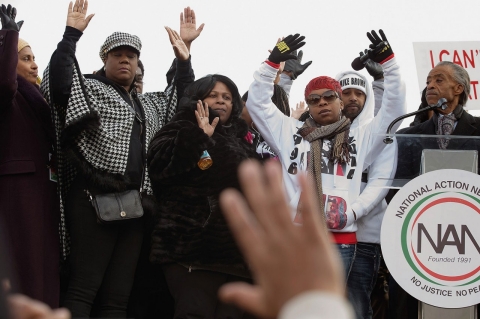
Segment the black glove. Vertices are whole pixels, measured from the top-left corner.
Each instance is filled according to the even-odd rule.
[[[303,52],[301,49],[298,53],[298,57],[297,55],[297,51],[296,50],[292,52],[292,55],[297,56],[297,59],[291,59],[286,61],[285,64],[284,71],[290,72],[291,74],[291,79],[294,80],[300,75],[309,67],[312,62],[313,61],[310,61],[302,65]]]
[[[303,41],[305,37],[298,34],[293,35],[288,36],[280,42],[276,44],[270,55],[268,59],[271,62],[278,64],[281,62],[286,61],[292,59],[297,59],[297,56],[290,53],[302,47],[306,43],[301,41]]]
[[[0,18],[2,25],[2,30],[9,30],[20,31],[21,28],[23,24],[23,21],[19,21],[18,23],[15,23],[16,12],[17,14],[16,8],[13,7],[9,4],[7,8],[3,3],[0,8]]]
[[[392,55],[393,55],[393,51],[383,31],[380,28],[379,32],[381,37],[381,39],[373,29],[371,33],[367,32],[367,36],[372,43],[369,47],[372,51],[368,56],[375,62],[379,63],[383,61]]]
[[[381,65],[379,63],[375,62],[369,58],[370,59],[367,59],[365,63],[364,62],[365,67],[370,75],[375,79],[373,80],[378,80],[383,78],[383,69]],[[368,50],[366,48],[364,52],[360,52],[360,57],[365,56],[363,55],[368,54]]]

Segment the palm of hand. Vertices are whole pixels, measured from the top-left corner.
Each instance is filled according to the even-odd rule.
[[[201,30],[196,28],[196,24],[194,23],[184,23],[186,24],[181,24],[180,31],[180,35],[184,42],[192,42],[200,35],[201,31]]]
[[[77,29],[81,31],[84,31],[88,24],[86,18],[85,20],[86,15],[84,13],[76,12],[70,12],[67,17],[67,26],[69,26]]]

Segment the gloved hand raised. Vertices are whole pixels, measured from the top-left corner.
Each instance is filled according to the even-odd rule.
[[[286,61],[292,59],[297,59],[297,56],[291,53],[296,50],[302,47],[306,43],[301,41],[303,41],[305,37],[298,34],[290,35],[285,38],[281,41],[276,44],[271,53],[268,59],[271,62],[278,64],[281,62]]]
[[[312,62],[313,61],[310,61],[302,65],[303,52],[304,51],[300,50],[297,55],[297,51],[292,51],[292,55],[298,56],[297,57],[297,59],[291,59],[286,61],[285,64],[284,71],[288,73],[292,80],[294,80],[300,75],[309,67]]]
[[[365,67],[370,75],[376,80],[383,78],[383,69],[381,65],[379,63],[375,62],[369,58],[370,59],[367,59],[365,63],[364,62]],[[363,55],[368,54],[368,50],[366,49],[365,48],[364,52],[360,52],[360,57],[365,56]]]
[[[381,37],[381,39],[374,30],[367,32],[367,36],[372,43],[369,47],[373,51],[368,55],[372,60],[378,63],[381,63],[394,54],[392,49],[383,31],[380,28],[379,32]]]
[[[15,20],[17,12],[16,8],[13,7],[9,4],[7,8],[3,3],[0,8],[0,18],[2,25],[2,30],[13,30],[19,32],[23,24],[23,20],[16,23]]]

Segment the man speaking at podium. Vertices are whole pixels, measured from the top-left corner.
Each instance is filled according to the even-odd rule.
[[[427,75],[425,95],[428,105],[436,105],[442,97],[446,99],[446,106],[434,109],[434,115],[428,120],[420,124],[397,131],[397,134],[447,135],[464,136],[480,136],[480,117],[475,117],[466,112],[464,108],[469,98],[470,88],[470,78],[467,71],[462,67],[451,62],[444,61],[437,64]],[[421,154],[423,149],[431,149],[476,150],[480,152],[479,140],[453,140],[438,138],[413,138],[398,137],[398,164],[395,179],[414,179],[419,173],[421,164]],[[401,290],[394,292],[395,288],[391,287],[390,300],[395,300],[392,305],[392,313],[396,313],[397,318],[418,319],[417,301]],[[391,198],[396,192],[392,190],[386,198]]]
[[[423,123],[416,126],[410,127],[400,133],[405,134],[452,135],[476,136],[480,136],[480,118],[471,115],[464,111],[464,107],[468,101],[470,90],[470,78],[467,71],[462,67],[449,61],[444,61],[437,64],[429,73],[426,83],[426,99],[429,105],[436,104],[441,97],[447,100],[447,109],[436,109],[432,118]],[[448,141],[443,141],[438,147],[445,149],[448,145]]]

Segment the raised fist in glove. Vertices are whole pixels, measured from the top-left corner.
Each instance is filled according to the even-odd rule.
[[[17,10],[9,4],[7,8],[3,3],[0,8],[0,18],[2,25],[2,30],[13,30],[19,32],[23,24],[23,21],[19,21],[17,24],[15,21]]]
[[[294,80],[300,75],[309,67],[312,62],[313,61],[310,61],[302,65],[303,52],[304,51],[300,50],[297,55],[297,51],[292,51],[292,55],[298,56],[297,57],[297,59],[291,59],[286,61],[285,64],[284,71],[287,72],[291,79]]]
[[[394,55],[393,51],[382,29],[379,30],[381,38],[377,34],[373,29],[371,32],[367,32],[367,36],[372,43],[369,47],[372,51],[368,56],[374,61],[381,64],[386,60],[390,58]]]
[[[364,62],[365,67],[370,75],[375,79],[373,80],[378,80],[383,78],[383,69],[381,65],[379,63],[375,62],[369,58]],[[368,50],[366,49],[365,48],[364,52],[360,52],[360,57],[365,56],[363,55],[368,54]]]
[[[270,62],[278,64],[281,62],[286,61],[292,59],[297,59],[297,56],[291,53],[296,50],[302,47],[306,43],[301,41],[303,41],[305,37],[298,34],[290,35],[285,38],[281,41],[276,44],[271,53],[268,59]]]

